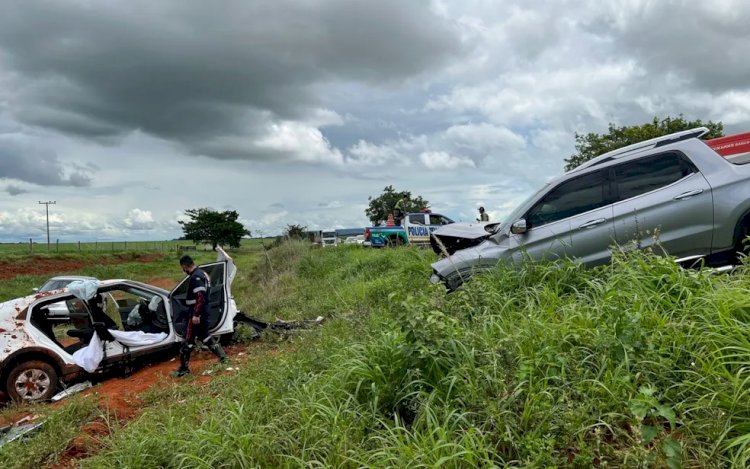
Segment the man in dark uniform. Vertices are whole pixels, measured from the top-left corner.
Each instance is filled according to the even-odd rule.
[[[184,338],[180,350],[180,367],[173,373],[173,377],[179,377],[189,373],[189,361],[192,350],[195,346],[196,338],[200,340],[215,354],[219,357],[220,362],[224,362],[228,359],[220,343],[209,334],[208,292],[210,285],[210,279],[204,271],[195,266],[193,259],[189,255],[181,256],[180,262],[181,268],[189,277],[186,301],[190,312]]]

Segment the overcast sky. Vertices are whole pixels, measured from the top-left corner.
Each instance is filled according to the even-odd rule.
[[[625,126],[668,115],[722,121],[728,133],[750,130],[750,3],[746,0],[548,0],[505,1],[501,0],[232,0],[209,3],[201,0],[49,0],[0,1],[0,242],[45,238],[44,200],[58,201],[49,211],[52,240],[159,240],[180,235],[178,220],[186,208],[236,209],[253,235],[278,235],[286,224],[303,224],[312,229],[361,227],[369,224],[364,214],[368,196],[377,196],[387,184],[424,196],[435,211],[466,222],[475,219],[477,206],[485,205],[492,219],[501,219],[513,206],[563,168],[563,159],[574,152],[574,132],[603,132],[610,121]]]

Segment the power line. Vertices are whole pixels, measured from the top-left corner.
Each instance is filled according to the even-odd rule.
[[[46,205],[46,216],[47,238],[47,246],[49,252],[50,246],[49,222],[49,205],[55,205],[57,201],[50,201],[44,202],[40,201],[37,203],[42,204]]]

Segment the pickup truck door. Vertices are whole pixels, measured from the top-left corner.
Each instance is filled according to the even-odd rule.
[[[427,225],[426,213],[413,213],[408,215],[405,225],[406,233],[410,244],[419,243],[429,243],[430,233],[429,227]]]
[[[613,206],[616,238],[619,245],[629,249],[653,246],[657,241],[669,255],[680,257],[710,254],[714,222],[712,190],[705,178],[683,154],[674,151],[622,163],[613,167],[616,202]]]
[[[527,232],[522,234],[510,234],[510,247],[514,262],[521,262],[526,255],[536,260],[552,260],[565,257],[578,259],[588,265],[595,265],[607,262],[611,254],[609,248],[614,238],[614,227],[612,217],[611,188],[607,170],[599,170],[568,180],[551,189],[527,213],[525,218],[529,228]]]

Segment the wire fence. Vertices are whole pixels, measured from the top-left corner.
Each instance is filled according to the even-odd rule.
[[[0,255],[7,254],[84,253],[99,252],[103,253],[136,252],[163,252],[186,251],[209,251],[213,248],[209,245],[196,245],[189,241],[126,241],[62,242],[55,240],[48,245],[45,241],[40,243],[29,238],[29,241],[17,243],[0,243]]]

